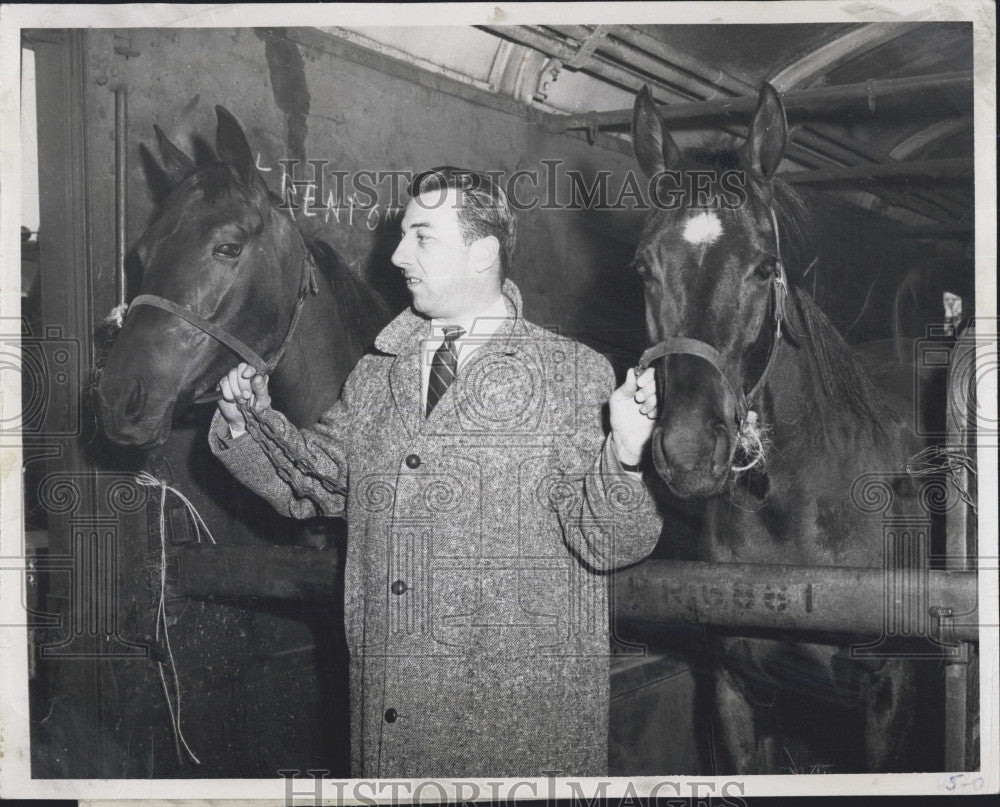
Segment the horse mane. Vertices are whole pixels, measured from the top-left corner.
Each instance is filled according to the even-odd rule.
[[[337,255],[331,246],[324,241],[313,238],[305,238],[306,245],[313,256],[320,271],[324,273],[335,290],[334,298],[338,319],[343,325],[343,332],[359,355],[366,351],[379,331],[389,319],[390,309],[382,296],[373,288],[354,274]]]
[[[886,400],[873,383],[869,374],[857,356],[826,316],[822,312],[809,294],[792,284],[790,292],[806,330],[807,347],[815,361],[824,391],[833,403],[850,414],[860,422],[870,423],[877,430],[885,432],[901,424]]]

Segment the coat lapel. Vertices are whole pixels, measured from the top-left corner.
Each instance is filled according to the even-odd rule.
[[[522,303],[520,293],[511,280],[505,280],[502,291],[510,318],[504,321],[490,340],[478,348],[460,372],[455,382],[440,399],[428,418],[424,417],[425,402],[423,397],[421,366],[422,356],[422,341],[430,336],[430,321],[407,309],[395,318],[375,339],[376,350],[396,356],[389,373],[389,386],[394,405],[410,439],[426,428],[431,432],[441,431],[441,426],[449,423],[456,415],[456,386],[461,384],[463,372],[496,352],[512,353],[518,350],[518,338],[524,328],[521,310]]]
[[[421,430],[424,419],[423,411],[424,405],[422,392],[420,354],[419,350],[397,355],[389,374],[390,391],[396,411],[404,426],[407,436],[412,438]]]
[[[423,409],[421,375],[421,342],[429,333],[430,322],[408,308],[402,312],[380,332],[375,341],[375,348],[383,353],[396,356],[389,370],[389,390],[395,410],[404,427],[407,437],[412,438],[420,431],[423,419]]]

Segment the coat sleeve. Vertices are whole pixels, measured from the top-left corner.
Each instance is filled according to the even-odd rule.
[[[269,407],[248,416],[247,433],[235,438],[219,437],[227,429],[218,410],[209,429],[209,441],[212,452],[240,482],[266,500],[282,515],[303,519],[315,516],[342,516],[345,510],[349,443],[355,424],[355,394],[359,376],[360,363],[346,383],[339,399],[312,427],[299,429],[281,413]]]
[[[596,570],[607,571],[638,562],[650,554],[657,544],[662,527],[662,518],[640,474],[623,471],[614,449],[613,438],[605,435],[603,425],[604,408],[615,386],[612,368],[603,356],[595,355],[588,361],[580,361],[581,373],[578,379],[577,428],[563,455],[564,459],[557,482],[550,494],[551,503],[555,507],[567,544],[587,565]]]

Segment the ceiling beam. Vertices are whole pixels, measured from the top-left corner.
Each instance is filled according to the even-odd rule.
[[[799,87],[806,86],[826,76],[833,70],[926,24],[922,22],[908,22],[886,23],[880,22],[866,24],[837,37],[829,42],[814,49],[809,53],[771,76],[768,80],[780,92],[787,92]]]

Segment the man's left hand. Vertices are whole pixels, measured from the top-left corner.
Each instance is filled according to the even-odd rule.
[[[613,392],[609,400],[610,422],[616,453],[620,462],[629,465],[638,465],[644,448],[650,437],[658,417],[658,406],[654,368],[649,367],[637,379],[633,368],[628,369],[625,382]]]

